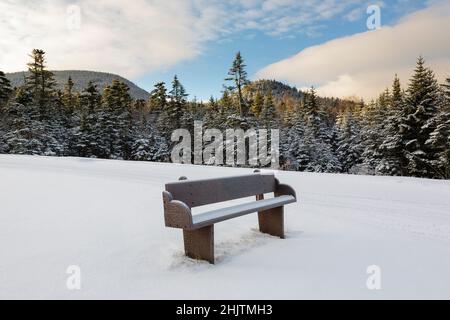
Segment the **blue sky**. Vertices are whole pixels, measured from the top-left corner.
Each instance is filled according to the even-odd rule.
[[[281,81],[300,88],[315,86],[321,95],[344,97],[356,95],[368,99],[373,98],[389,84],[396,72],[405,85],[418,56],[422,54],[441,80],[448,75],[450,67],[450,45],[447,37],[450,32],[450,4],[448,0],[394,0],[390,1],[326,0],[137,0],[130,1],[117,0],[1,0],[0,5],[2,16],[0,23],[0,70],[11,72],[24,70],[31,50],[37,48],[45,50],[49,68],[55,70],[90,70],[114,73],[126,77],[148,91],[159,81],[170,82],[176,73],[192,97],[203,100],[220,95],[227,72],[236,52],[241,50],[251,79],[267,78]],[[368,7],[375,4],[380,7],[381,29],[369,30],[366,25]]]
[[[363,11],[356,19],[351,21],[345,17],[339,16],[312,26],[313,30],[308,34],[300,27],[291,31],[287,34],[271,35],[261,31],[247,30],[240,31],[217,41],[210,41],[205,44],[204,52],[195,58],[181,62],[167,69],[136,78],[135,82],[143,88],[149,91],[157,81],[165,81],[168,85],[176,73],[189,93],[191,98],[196,97],[201,100],[206,100],[212,95],[216,97],[220,96],[226,74],[237,51],[241,51],[246,62],[249,78],[255,79],[255,73],[259,70],[268,65],[296,54],[305,48],[323,43],[336,38],[367,31],[366,20],[369,15]],[[426,1],[400,1],[395,4],[382,4],[382,24],[393,24],[400,18],[411,12],[426,7]],[[367,3],[361,0],[361,4],[356,4],[353,9],[360,8],[365,11],[367,7]]]

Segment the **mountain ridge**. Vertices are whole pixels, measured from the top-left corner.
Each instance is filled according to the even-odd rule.
[[[57,86],[57,88],[62,90],[70,75],[74,83],[74,87],[75,91],[80,92],[85,88],[86,88],[89,81],[93,81],[97,85],[99,90],[102,91],[105,87],[113,82],[113,80],[118,80],[127,84],[130,88],[130,93],[133,98],[147,100],[149,97],[149,93],[131,81],[119,75],[111,73],[85,70],[53,70],[50,72],[54,73]],[[24,79],[28,73],[28,71],[18,71],[20,72],[6,73],[6,77],[10,80],[13,87],[18,87],[24,84]]]

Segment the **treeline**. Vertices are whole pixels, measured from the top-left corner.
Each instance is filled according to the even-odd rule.
[[[92,81],[82,92],[75,92],[70,77],[63,91],[56,90],[52,73],[46,69],[43,50],[34,50],[28,65],[29,73],[23,86],[12,89],[4,74],[0,72],[0,153],[90,157],[131,160],[170,161],[170,152],[174,142],[170,141],[171,133],[178,128],[193,130],[194,120],[202,120],[205,128],[229,129],[272,128],[281,130],[280,159],[282,169],[302,171],[408,176],[450,179],[450,78],[441,86],[422,58],[418,59],[416,68],[406,90],[402,90],[399,79],[395,76],[393,86],[381,93],[377,100],[369,102],[317,97],[314,88],[305,93],[275,81],[264,80],[248,82],[243,59],[239,52],[229,71],[223,93],[219,99],[211,98],[209,102],[189,101],[184,87],[176,76],[168,88],[164,82],[156,83],[148,101],[132,99],[125,84],[115,81],[101,93]]]
[[[0,152],[5,153],[56,156],[71,156],[134,160],[168,161],[170,153],[165,139],[158,134],[149,120],[145,101],[133,100],[129,93],[129,88],[122,82],[114,81],[100,93],[93,81],[81,92],[75,92],[73,81],[69,78],[63,91],[57,90],[53,73],[47,70],[45,63],[45,52],[41,50],[33,50],[28,68],[29,72],[22,87],[12,89],[4,74],[0,72]]]

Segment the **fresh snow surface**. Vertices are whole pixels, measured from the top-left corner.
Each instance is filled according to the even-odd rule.
[[[195,179],[247,174],[253,170],[215,167],[66,158],[54,158],[19,156],[0,156],[0,298],[64,299],[286,299],[341,298],[345,299],[418,298],[450,298],[450,181],[435,181],[423,179],[283,172],[276,172],[278,178],[296,189],[300,202],[286,206],[285,221],[287,236],[285,240],[261,234],[257,230],[257,215],[253,214],[220,223],[215,226],[216,265],[195,261],[183,256],[182,231],[164,227],[161,192],[166,182],[176,181],[182,175]],[[381,290],[368,290],[367,285],[367,266],[376,265],[381,268]],[[81,290],[67,290],[67,268],[72,265],[81,267]]]

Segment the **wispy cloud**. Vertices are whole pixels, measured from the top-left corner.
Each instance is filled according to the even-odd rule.
[[[258,78],[274,78],[286,81],[301,87],[316,86],[321,94],[331,96],[344,96],[359,95],[367,99],[375,97],[389,84],[396,72],[404,82],[409,78],[417,57],[422,54],[441,80],[450,73],[450,42],[448,36],[450,29],[450,3],[438,2],[427,8],[408,15],[401,19],[393,26],[386,26],[377,31],[370,31],[333,40],[326,43],[308,48],[289,58],[265,67],[256,74]]]
[[[342,14],[355,6],[359,6],[361,1],[355,0],[306,0],[302,1],[294,0],[256,0],[234,13],[234,20],[238,23],[234,24],[239,28],[245,28],[251,25],[251,28],[260,30],[274,36],[282,35],[289,32],[308,26],[314,23],[330,19]],[[231,4],[235,9],[242,5],[242,1],[235,1]],[[245,21],[241,25],[239,21]]]

